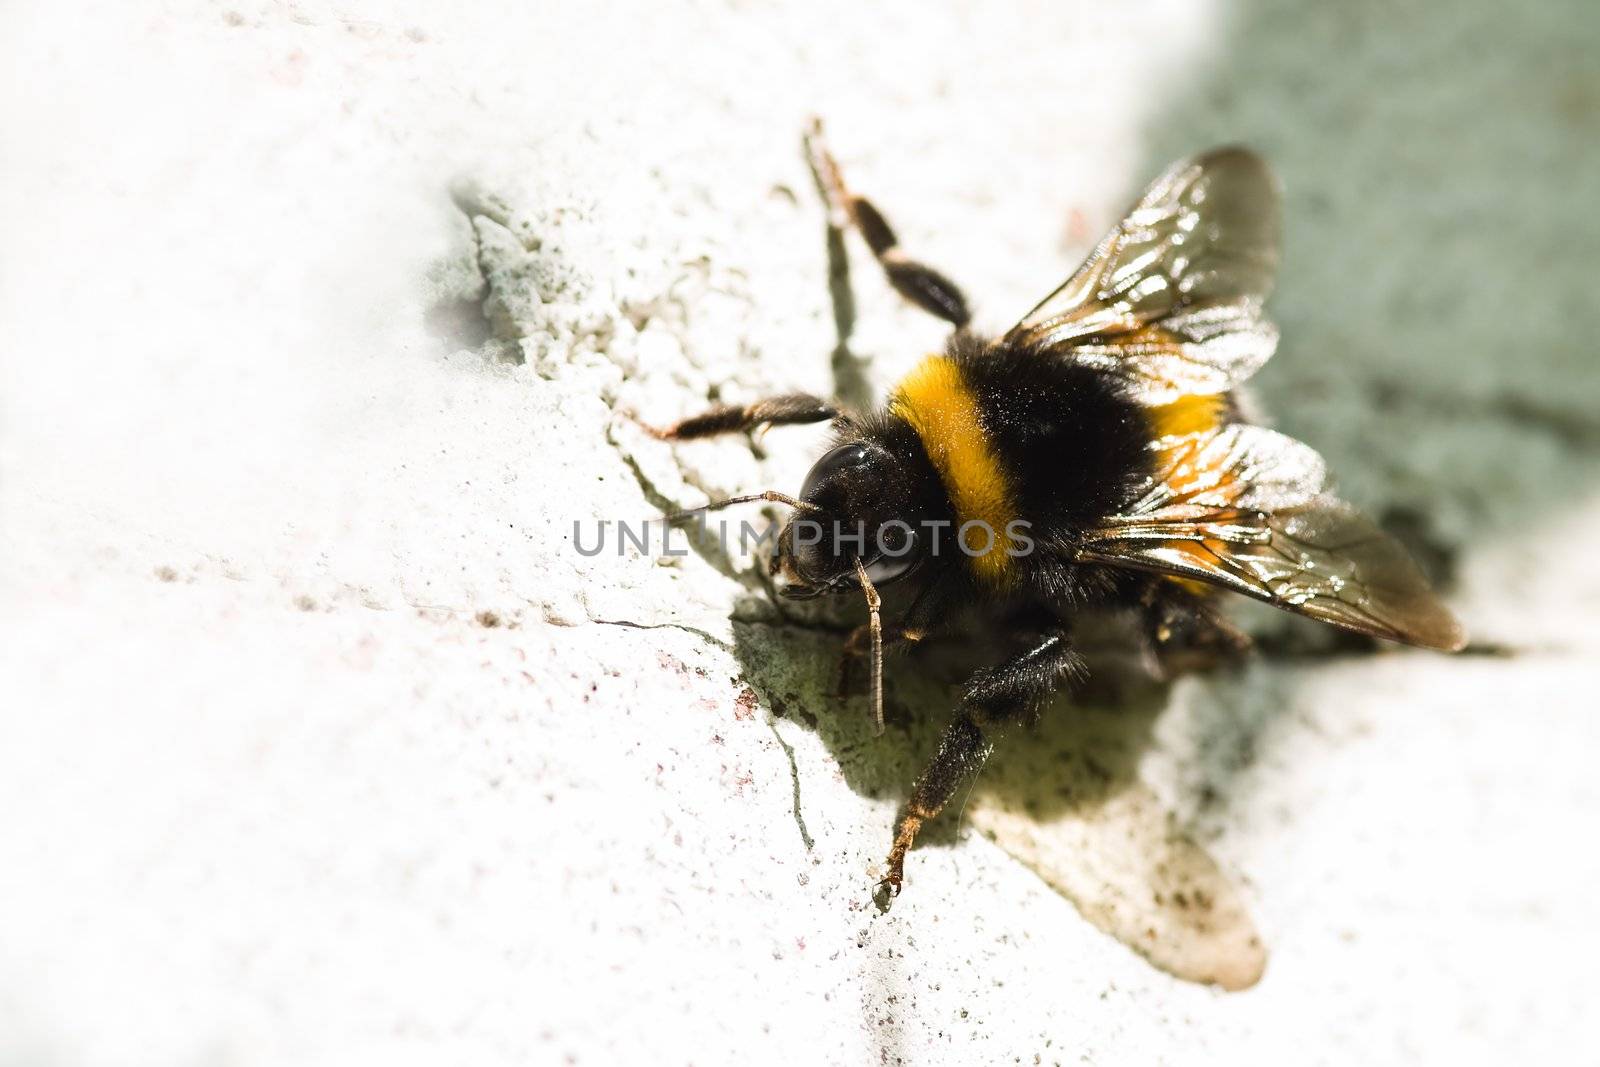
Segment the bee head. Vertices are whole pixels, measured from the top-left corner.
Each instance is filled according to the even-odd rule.
[[[793,517],[779,536],[771,568],[789,580],[783,595],[799,599],[855,588],[859,583],[856,565],[859,558],[871,583],[882,585],[909,574],[918,560],[918,539],[911,519],[907,479],[900,463],[885,448],[865,440],[838,445],[821,457],[809,472],[799,498],[806,507]]]

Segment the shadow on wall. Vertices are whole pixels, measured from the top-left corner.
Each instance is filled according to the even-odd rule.
[[[1256,392],[1275,425],[1322,450],[1349,497],[1402,538],[1446,589],[1461,551],[1480,539],[1512,537],[1591,489],[1600,459],[1600,370],[1583,327],[1593,264],[1600,256],[1600,216],[1585,203],[1600,183],[1600,79],[1570,28],[1594,18],[1586,0],[1558,0],[1533,11],[1437,0],[1421,5],[1280,3],[1255,0],[1232,11],[1225,52],[1152,124],[1140,185],[1174,159],[1217,143],[1249,143],[1273,162],[1285,184],[1286,258],[1271,312],[1284,331],[1279,353],[1257,379]],[[959,679],[941,652],[893,665],[888,679],[890,736],[875,740],[860,704],[831,699],[839,636],[806,628],[737,626],[737,657],[772,714],[800,720],[828,744],[852,788],[869,795],[902,795],[935,746]],[[1057,701],[1035,734],[998,753],[975,792],[993,809],[1057,821],[1105,811],[1118,830],[1163,835],[1213,896],[1233,889],[1196,845],[1182,853],[1179,833],[1157,827],[1165,813],[1127,802],[1167,690],[1147,683],[1112,711]],[[863,379],[848,346],[854,303],[838,235],[829,233],[830,288],[840,337],[833,356],[839,394],[859,402]],[[1248,748],[1279,708],[1259,687],[1237,687],[1236,694],[1261,706],[1238,709],[1228,743]],[[1044,871],[1094,922],[1180,974],[1186,964],[1143,944]],[[1230,976],[1236,986],[1253,983],[1261,960],[1245,959]],[[956,821],[949,815],[924,843],[951,842]],[[975,812],[971,819],[994,836],[1000,824]],[[1317,647],[1338,653],[1352,647],[1328,637]],[[1206,979],[1208,963],[1190,963],[1188,977]],[[1252,936],[1246,916],[1234,953]],[[1154,874],[1143,896],[1162,899]],[[1063,255],[1064,274],[1084,249]],[[1226,781],[1205,786],[1226,795]]]
[[[1350,498],[1409,541],[1420,560],[1448,584],[1457,552],[1483,538],[1513,536],[1592,489],[1600,462],[1600,369],[1587,326],[1600,226],[1591,201],[1600,184],[1600,75],[1576,26],[1600,27],[1588,0],[1561,0],[1518,8],[1442,0],[1400,6],[1367,0],[1342,5],[1244,0],[1230,13],[1224,49],[1210,68],[1179,90],[1148,132],[1145,170],[1154,175],[1170,160],[1216,142],[1248,142],[1272,161],[1285,185],[1285,252],[1279,287],[1269,307],[1282,328],[1280,351],[1256,379],[1256,391],[1277,426],[1321,449]]]

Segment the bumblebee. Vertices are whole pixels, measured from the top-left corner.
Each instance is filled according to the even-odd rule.
[[[832,421],[835,441],[812,468],[797,498],[771,491],[714,503],[708,509],[756,500],[780,501],[796,511],[779,535],[771,564],[786,596],[864,595],[871,620],[846,642],[846,656],[870,653],[873,710],[882,731],[882,655],[923,639],[972,606],[1025,623],[1026,648],[966,680],[951,724],[899,817],[876,900],[885,909],[902,887],[906,855],[918,833],[982,767],[1001,727],[1035,719],[1048,695],[1084,670],[1071,636],[1074,618],[1091,609],[1124,610],[1157,654],[1182,639],[1187,646],[1242,652],[1249,640],[1219,613],[1216,594],[1227,591],[1383,640],[1447,651],[1461,649],[1465,634],[1400,545],[1330,492],[1324,461],[1306,444],[1246,420],[1235,392],[1273,354],[1279,333],[1263,314],[1280,256],[1280,195],[1263,159],[1244,147],[1221,147],[1175,163],[1155,181],[1075,272],[998,339],[973,335],[966,298],[945,275],[906,255],[881,211],[848,188],[814,120],[805,142],[835,227],[856,229],[900,295],[954,327],[945,349],[921,360],[876,412],[854,412],[821,397],[790,395],[705,412],[656,433],[667,440],[687,440],[778,425]],[[897,622],[882,623],[879,586],[906,586],[908,603]]]

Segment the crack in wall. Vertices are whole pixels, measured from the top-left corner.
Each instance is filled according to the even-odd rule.
[[[809,832],[803,817],[802,810],[800,776],[794,748],[784,740],[773,719],[769,713],[765,723],[787,758],[791,775],[792,789],[792,811],[803,845],[808,853],[814,851],[815,843]]]

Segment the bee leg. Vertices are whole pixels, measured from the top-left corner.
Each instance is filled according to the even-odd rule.
[[[1154,582],[1144,597],[1143,617],[1147,656],[1155,676],[1165,679],[1184,673],[1204,671],[1238,659],[1250,650],[1252,643],[1250,636],[1232,623],[1209,598],[1193,594],[1166,581]]]
[[[819,186],[829,205],[831,225],[838,230],[852,224],[861,233],[896,291],[915,305],[961,329],[969,323],[970,315],[964,295],[956,284],[935,269],[909,257],[900,249],[897,237],[880,211],[866,198],[851,193],[843,181],[839,166],[824,142],[821,119],[813,119],[806,135],[807,151]]]
[[[1052,630],[1032,649],[998,666],[980,671],[967,685],[956,720],[947,728],[935,756],[918,778],[899,822],[887,862],[888,874],[878,885],[873,897],[880,910],[886,911],[902,888],[905,857],[922,825],[938,815],[962,786],[973,778],[985,763],[994,745],[984,730],[1027,719],[1036,714],[1043,700],[1063,681],[1082,670],[1082,659],[1073,651],[1064,630]]]
[[[886,658],[891,651],[902,651],[908,646],[921,641],[937,628],[947,605],[947,594],[937,582],[924,587],[906,608],[899,622],[882,627],[882,648]],[[839,664],[835,695],[841,698],[849,695],[854,665],[870,650],[871,626],[867,624],[854,628],[844,643]]]
[[[831,402],[806,394],[791,394],[767,399],[743,406],[724,405],[685,419],[667,428],[647,427],[654,436],[664,440],[689,440],[749,430],[762,426],[802,424],[828,421],[838,416],[838,410]]]
[[[864,624],[853,629],[846,639],[841,654],[834,696],[844,697],[849,695],[854,666],[870,649],[870,624]],[[890,653],[903,650],[905,646],[921,641],[927,634],[921,629],[892,624],[882,627],[882,650],[886,658]]]

